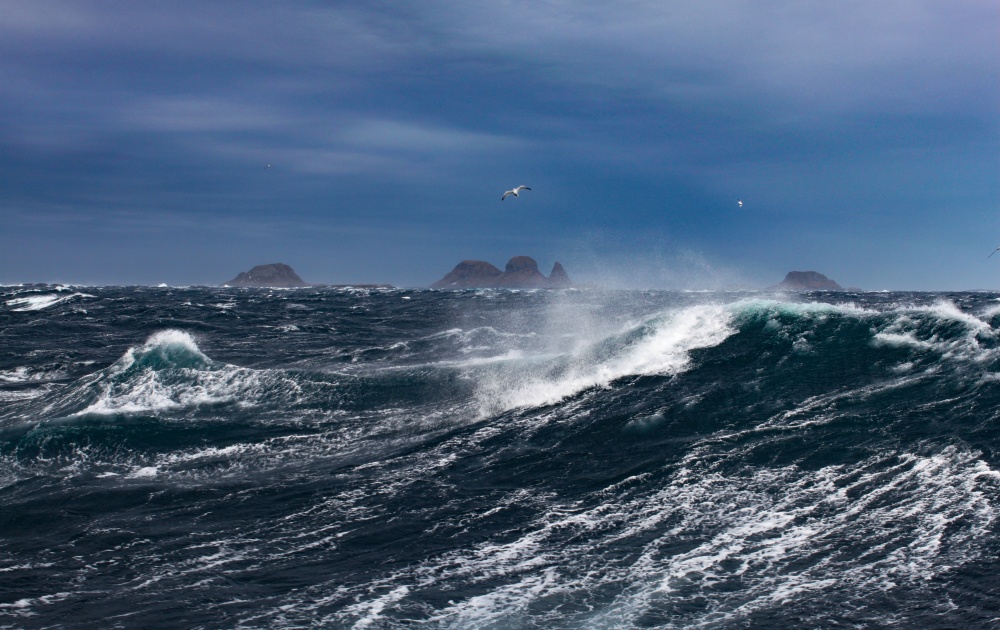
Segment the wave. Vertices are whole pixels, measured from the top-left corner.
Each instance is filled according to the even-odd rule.
[[[709,362],[711,370],[730,365],[752,379],[769,379],[772,387],[794,374],[788,370],[821,373],[823,369],[844,370],[844,361],[852,355],[873,367],[860,377],[896,377],[942,370],[965,370],[966,378],[991,378],[998,370],[1000,339],[990,322],[942,300],[926,306],[896,305],[883,309],[844,304],[782,302],[768,299],[746,299],[734,302],[700,304],[656,310],[637,320],[609,317],[598,308],[554,309],[531,327],[484,325],[466,329],[452,327],[415,338],[316,354],[337,360],[333,371],[321,364],[303,365],[303,371],[259,370],[214,361],[203,353],[191,333],[171,329],[153,333],[144,344],[130,348],[112,365],[71,385],[45,412],[75,415],[155,412],[217,404],[274,405],[276,400],[306,404],[313,393],[319,396],[314,402],[330,402],[328,389],[330,380],[346,383],[355,402],[342,401],[353,407],[369,408],[388,393],[391,399],[460,410],[470,401],[481,418],[513,410],[552,406],[589,390],[609,388],[619,380],[647,376],[676,377]],[[0,381],[23,383],[36,378],[26,367],[0,372]],[[422,401],[412,397],[422,391],[426,397]]]
[[[143,346],[129,349],[121,359],[98,375],[94,383],[98,391],[95,401],[73,415],[145,412],[194,405],[231,401],[241,384],[233,376],[234,367],[216,364],[201,352],[193,338],[187,333],[175,330],[165,330],[152,335]]]
[[[192,335],[184,331],[170,329],[153,333],[143,345],[131,347],[112,365],[69,384],[46,398],[43,407],[35,409],[34,417],[50,418],[124,414],[128,415],[195,410],[203,406],[226,404],[250,406],[270,400],[272,405],[288,401],[288,392],[298,391],[295,382],[276,370],[256,370],[214,361],[203,353]],[[20,376],[21,372],[14,372],[11,376]]]
[[[961,310],[952,302],[940,301],[928,307],[906,307],[894,310],[894,319],[876,333],[874,340],[876,344],[906,348],[917,354],[932,353],[943,360],[983,363],[997,359],[997,332],[988,321]]]
[[[647,319],[610,332],[601,332],[593,338],[569,334],[565,340],[573,346],[562,352],[542,352],[508,351],[489,362],[474,358],[461,365],[473,373],[481,413],[489,415],[517,408],[551,405],[593,387],[604,387],[623,377],[655,374],[668,376],[682,372],[689,367],[691,350],[716,346],[736,331],[731,327],[732,314],[723,306],[709,305],[663,312]]]
[[[793,364],[820,372],[824,367],[842,372],[852,356],[889,376],[946,369],[955,377],[990,378],[1000,367],[1000,336],[990,323],[988,312],[978,317],[943,299],[924,306],[897,304],[882,309],[848,303],[786,302],[768,299],[746,299],[726,304],[703,304],[660,312],[617,329],[602,328],[586,317],[560,330],[561,340],[551,336],[507,335],[503,340],[491,328],[451,329],[442,334],[446,339],[478,340],[460,349],[471,357],[442,363],[459,369],[475,383],[480,414],[486,416],[516,409],[552,405],[592,388],[604,388],[622,378],[653,375],[676,376],[697,366],[692,361],[693,352],[705,357],[719,356],[723,362],[740,361],[744,368],[758,364],[757,371],[775,377],[794,378]],[[858,377],[871,378],[875,373],[861,369]],[[492,334],[486,343],[483,332]],[[719,348],[724,342],[730,351]],[[727,359],[726,352],[737,352]]]
[[[96,296],[78,292],[68,295],[48,294],[20,297],[8,300],[4,303],[14,312],[19,312],[40,311],[62,303],[67,302],[76,298],[95,298]]]

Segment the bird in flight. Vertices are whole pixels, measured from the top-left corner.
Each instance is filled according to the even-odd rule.
[[[266,164],[265,169],[265,170],[271,168],[271,165],[270,164]]]
[[[524,185],[521,185],[511,190],[505,191],[501,199],[502,202],[508,195],[512,195],[519,198],[519,192],[522,190],[531,190],[530,188]]]
[[[743,203],[741,199],[737,199],[737,201],[738,207],[742,208],[743,207]]]
[[[988,258],[995,254],[998,251],[1000,251],[1000,247],[997,247],[988,257]]]

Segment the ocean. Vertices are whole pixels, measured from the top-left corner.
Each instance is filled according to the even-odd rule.
[[[251,289],[27,285],[0,287],[0,628],[152,628],[991,628],[1000,622],[1000,293],[720,293],[582,290]]]

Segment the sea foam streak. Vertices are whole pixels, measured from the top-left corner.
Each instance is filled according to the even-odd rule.
[[[744,622],[757,613],[786,606],[808,593],[837,592],[852,605],[854,618],[866,618],[865,601],[873,592],[890,591],[902,585],[918,588],[958,565],[975,560],[982,552],[978,539],[988,534],[1000,514],[994,498],[1000,489],[1000,475],[970,452],[950,448],[935,457],[883,455],[852,466],[831,466],[812,472],[790,467],[779,469],[743,469],[737,474],[725,473],[715,465],[704,466],[695,455],[661,490],[637,477],[623,489],[609,488],[591,508],[552,505],[518,537],[449,553],[371,584],[373,595],[325,620],[345,624],[357,619],[366,625],[405,596],[420,600],[421,591],[459,582],[494,584],[487,592],[451,603],[431,617],[433,627],[480,628],[520,624],[535,607],[532,624],[550,627],[628,628],[641,626],[652,610],[660,610],[658,627],[677,628],[698,624]],[[622,595],[603,605],[590,597],[605,590]],[[619,550],[638,542],[642,552],[632,558]]]
[[[21,297],[5,301],[6,305],[14,311],[20,312],[37,311],[42,310],[78,297],[85,298],[94,298],[95,296],[83,293],[72,293],[74,294],[62,296],[50,294]]]

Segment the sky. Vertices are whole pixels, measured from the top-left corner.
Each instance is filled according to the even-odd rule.
[[[546,275],[558,259],[575,281],[625,288],[710,289],[775,285],[789,270],[817,270],[844,285],[873,290],[1000,290],[1000,223],[1000,3],[995,0],[906,0],[502,1],[340,2],[5,0],[0,8],[0,283],[54,282],[84,284],[220,284],[257,264],[286,262],[308,282],[429,286],[463,259],[481,259],[502,267],[512,255],[532,255]],[[532,189],[500,202],[503,191],[523,183]]]

